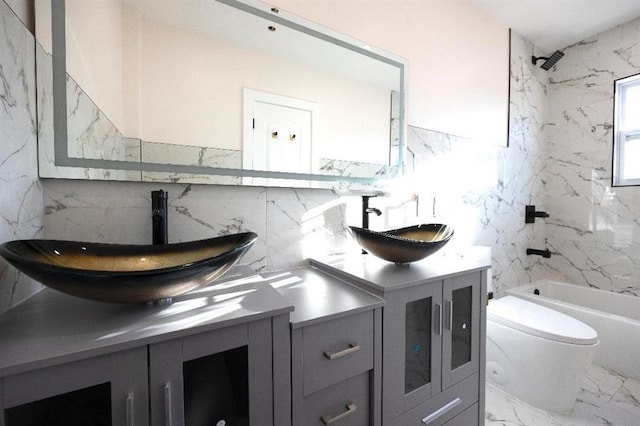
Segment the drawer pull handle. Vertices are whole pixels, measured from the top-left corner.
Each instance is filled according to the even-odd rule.
[[[349,344],[349,347],[343,350],[336,352],[325,351],[324,354],[325,357],[330,360],[336,359],[350,354],[356,352],[360,350],[360,346],[358,342],[353,342]]]
[[[459,398],[456,398],[432,413],[423,419],[422,420],[422,424],[428,424],[432,422],[441,416],[461,403],[463,401]]]
[[[351,415],[357,411],[357,407],[355,403],[351,403],[346,406],[346,411],[336,416],[329,416],[331,415],[322,416],[321,419],[324,425],[331,425],[336,423],[342,420]]]

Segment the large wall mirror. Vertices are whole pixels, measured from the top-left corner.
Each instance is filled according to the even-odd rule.
[[[405,150],[404,89],[406,65],[405,60],[255,0],[102,0],[94,3],[83,0],[36,0],[36,20],[39,118],[39,155],[41,176],[48,177],[316,187],[371,186],[402,171]]]

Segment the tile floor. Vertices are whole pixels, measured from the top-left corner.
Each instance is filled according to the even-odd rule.
[[[640,426],[640,381],[624,377],[598,366],[592,366],[584,383],[573,412],[567,415],[560,415],[546,412],[532,407],[504,393],[488,383],[486,393],[486,418],[485,425],[500,425],[545,426],[549,425],[574,426],[608,425],[617,426]]]

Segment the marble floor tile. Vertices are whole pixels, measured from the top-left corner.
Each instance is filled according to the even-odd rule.
[[[636,414],[640,419],[640,382],[630,378],[625,380],[620,389],[613,396],[611,400],[612,405],[629,411]]]
[[[624,377],[598,366],[592,366],[584,383],[573,411],[568,414],[556,414],[537,409],[503,392],[488,383],[486,390],[486,414],[485,425],[552,426],[593,426],[597,425],[626,426],[640,425],[640,381]]]

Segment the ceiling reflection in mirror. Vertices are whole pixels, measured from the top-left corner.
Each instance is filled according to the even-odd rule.
[[[289,186],[314,186],[312,182],[371,184],[396,175],[402,167],[404,144],[404,60],[261,3],[250,0],[192,0],[177,2],[169,0],[36,0],[36,30],[40,48],[37,54],[38,72],[40,160],[41,176],[48,177]]]

